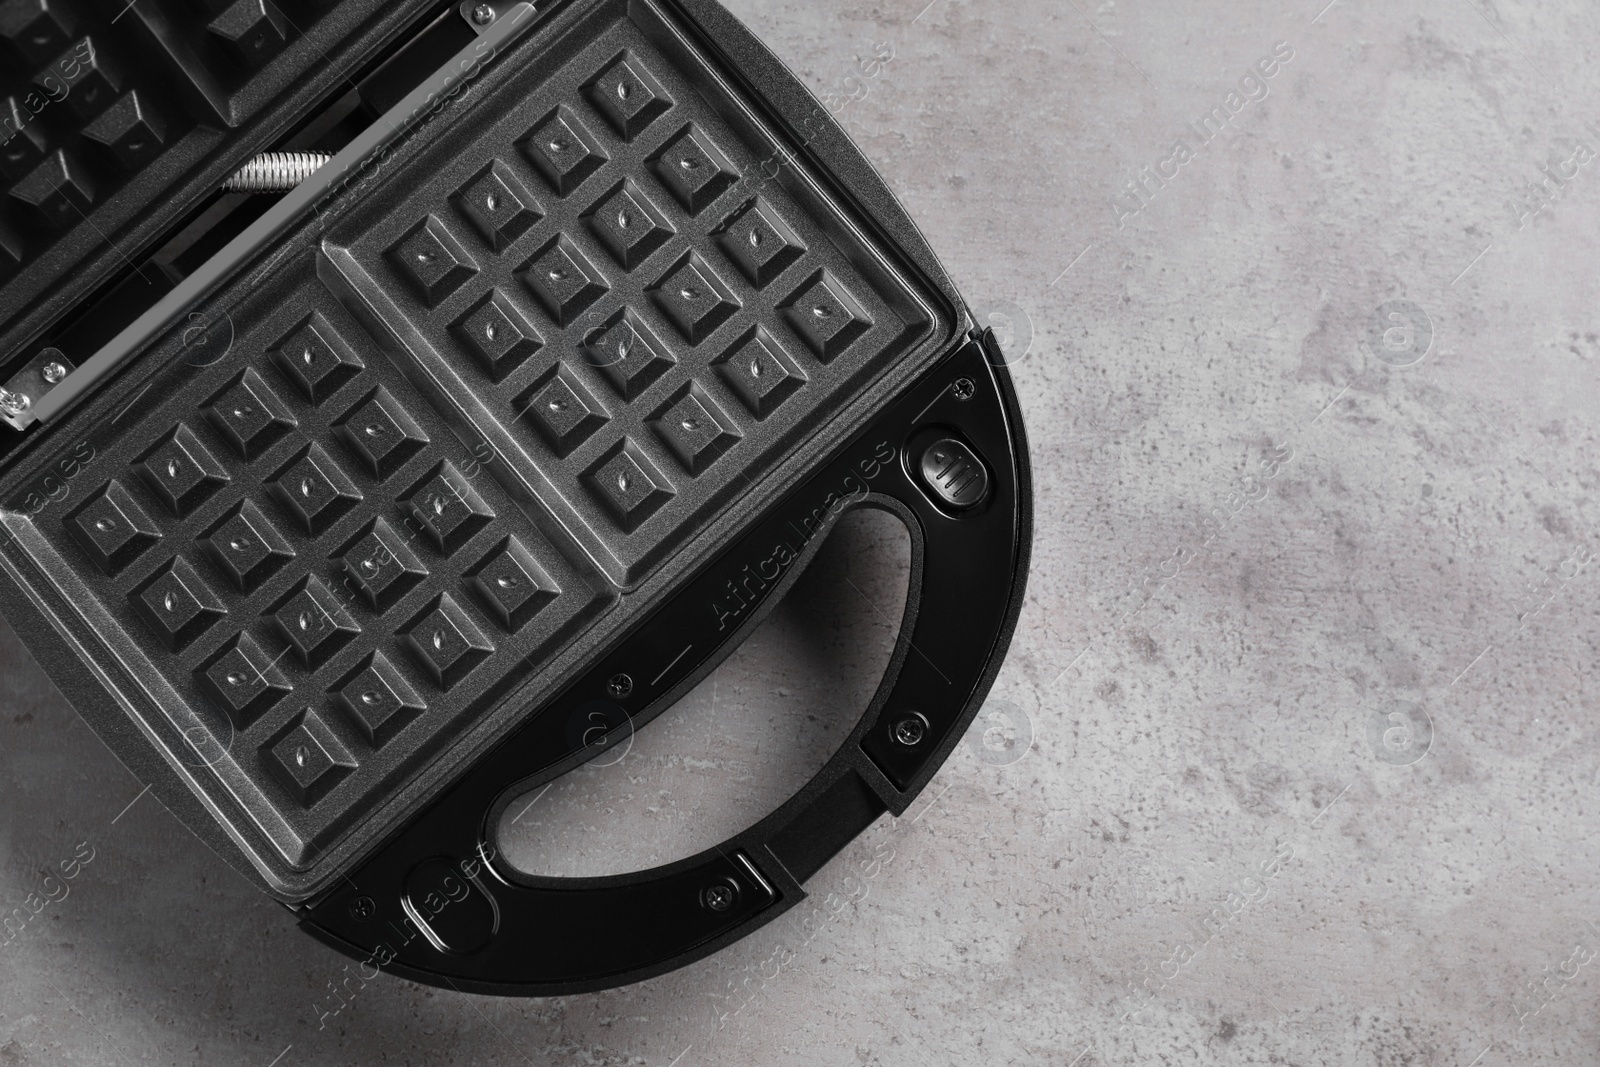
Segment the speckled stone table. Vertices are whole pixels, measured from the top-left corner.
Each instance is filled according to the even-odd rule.
[[[198,843],[110,757],[5,629],[0,644],[0,906],[21,908],[48,869],[71,862],[77,877],[0,949],[0,1065],[21,1064],[938,1065],[1355,1064],[1469,1066],[1600,1063],[1600,733],[1594,668],[1600,636],[1600,322],[1599,10],[1557,0],[892,2],[734,0],[733,7],[846,121],[980,311],[1006,337],[1028,422],[1038,495],[1033,578],[1012,653],[974,733],[907,816],[872,828],[812,882],[812,899],[724,954],[630,989],[547,1001],[485,1000],[352,973]],[[906,585],[904,536],[868,519],[839,534],[791,599],[743,651],[608,765],[589,768],[507,815],[505,848],[528,868],[562,874],[625,870],[684,856],[763,814],[827,757],[883,666]]]

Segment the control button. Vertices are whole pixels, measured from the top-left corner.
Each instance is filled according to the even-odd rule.
[[[989,475],[984,464],[969,446],[953,437],[941,437],[928,446],[922,454],[919,466],[924,483],[938,501],[955,510],[968,510],[982,503],[989,493]]]

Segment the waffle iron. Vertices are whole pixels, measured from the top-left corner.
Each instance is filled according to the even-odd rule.
[[[0,246],[0,609],[87,722],[172,813],[325,943],[370,965],[421,982],[498,995],[554,995],[618,986],[682,966],[746,935],[804,898],[803,883],[882,813],[902,814],[961,739],[996,675],[1021,603],[1030,539],[1029,473],[1019,413],[998,344],[972,317],[906,213],[831,116],[774,56],[714,0],[550,0],[512,5],[310,0],[3,0]],[[913,536],[911,590],[899,641],[879,690],[842,748],[800,792],[748,831],[702,854],[653,870],[606,878],[529,877],[498,854],[494,831],[511,800],[575,768],[670,706],[724,659],[779,600],[841,515],[863,506],[893,512]],[[320,153],[308,176],[275,195],[228,191],[264,152]]]

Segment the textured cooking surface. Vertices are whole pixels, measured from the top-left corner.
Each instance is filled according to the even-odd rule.
[[[337,264],[381,316],[416,330],[413,349],[481,410],[480,427],[519,461],[535,490],[618,583],[635,583],[871,379],[907,351],[920,335],[903,283],[859,268],[825,233],[825,225],[779,183],[760,178],[765,159],[710,106],[700,84],[650,39],[647,18],[617,17],[622,5],[610,5],[574,33],[573,55],[555,71],[534,62],[484,100],[390,190],[404,200],[358,214],[333,235]]]
[[[271,807],[291,828],[278,845],[293,862],[370,808],[375,799],[538,665],[555,640],[594,617],[603,601],[506,496],[480,457],[445,428],[311,272],[291,265],[254,306],[269,310],[237,338],[230,356],[180,381],[177,392],[131,397],[122,431],[74,476],[84,496],[39,514],[36,525],[136,647],[218,739],[190,754],[217,768],[247,808]]]

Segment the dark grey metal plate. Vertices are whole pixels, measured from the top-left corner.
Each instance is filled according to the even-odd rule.
[[[394,181],[404,198],[383,197],[341,222],[324,244],[336,267],[412,358],[470,411],[476,428],[508,455],[534,495],[569,529],[612,582],[633,586],[843,406],[856,387],[880,374],[930,331],[931,322],[904,280],[853,263],[851,249],[830,239],[831,224],[775,181],[752,182],[773,150],[749,143],[712,105],[704,72],[685,69],[651,39],[666,33],[643,6],[605,5],[568,34],[560,65],[531,63],[485,98]]]

